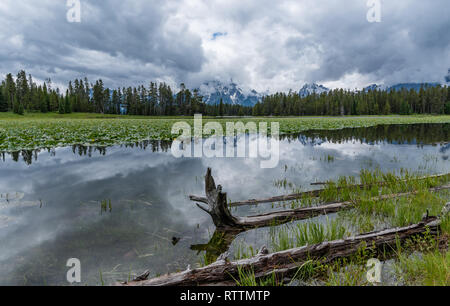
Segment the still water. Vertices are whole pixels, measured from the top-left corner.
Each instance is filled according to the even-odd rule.
[[[450,124],[382,126],[360,129],[348,129],[336,131],[313,131],[280,139],[280,163],[275,169],[260,169],[260,160],[245,158],[174,158],[170,151],[170,143],[148,142],[134,145],[103,148],[87,148],[79,146],[10,154],[4,154],[0,166],[0,285],[66,285],[66,263],[69,258],[78,258],[81,262],[82,284],[99,285],[123,281],[149,268],[151,276],[185,269],[189,265],[194,266],[201,262],[204,254],[197,245],[207,244],[214,232],[214,226],[208,215],[199,209],[188,198],[189,194],[204,195],[203,175],[210,166],[217,184],[221,184],[231,201],[266,197],[316,188],[309,183],[334,179],[342,175],[357,175],[361,169],[379,169],[386,171],[405,169],[426,174],[450,172]],[[235,241],[243,241],[257,248],[266,243],[268,230],[261,229],[241,234]],[[269,204],[256,207],[243,207],[232,211],[237,215],[250,215],[273,209]],[[172,242],[173,237],[181,239],[176,243]]]

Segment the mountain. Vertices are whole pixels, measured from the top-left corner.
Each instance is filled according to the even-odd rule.
[[[448,69],[448,73],[445,77],[446,82],[449,83],[450,83],[450,69]]]
[[[434,87],[440,85],[440,83],[401,83],[392,86],[388,88],[388,91],[393,91],[391,90],[399,91],[403,89],[409,90],[413,89],[417,91],[419,91],[422,87],[426,88],[427,87]]]
[[[384,85],[373,84],[366,87],[362,90],[366,92],[370,90],[374,91],[375,90],[380,90],[395,91],[399,91],[403,89],[409,90],[413,89],[419,92],[420,88],[433,87],[441,85],[440,83],[399,83],[388,87]],[[450,75],[448,78],[450,79]]]
[[[386,88],[387,87],[383,85],[373,84],[371,85],[370,85],[364,88],[363,91],[365,92],[378,90],[385,90]]]
[[[325,92],[327,92],[331,90],[327,88],[322,85],[319,85],[315,83],[311,83],[313,84],[306,84],[300,89],[299,94],[302,98],[310,95],[315,93],[315,94],[319,95]]]
[[[199,95],[203,96],[203,101],[211,105],[219,104],[222,98],[223,104],[237,104],[245,106],[252,106],[261,100],[264,95],[254,90],[247,92],[243,90],[235,83],[231,82],[228,84],[224,84],[219,81],[209,81],[204,83],[198,88],[199,92]]]

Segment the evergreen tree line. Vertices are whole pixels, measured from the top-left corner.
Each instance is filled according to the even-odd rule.
[[[61,93],[58,88],[53,89],[50,78],[41,85],[36,85],[30,74],[27,79],[26,73],[22,70],[17,75],[15,79],[11,73],[7,75],[0,85],[0,112],[12,111],[19,114],[24,114],[24,111],[35,112],[57,112],[61,114],[76,112],[157,116],[167,116],[192,115],[199,113],[209,116],[217,116],[232,115],[237,116],[252,115],[251,107],[225,104],[221,101],[218,105],[209,105],[203,102],[203,97],[199,96],[198,90],[191,91],[181,84],[181,90],[175,95],[170,86],[165,83],[150,82],[148,89],[143,85],[136,87],[120,88],[112,90],[105,87],[101,78],[93,84],[89,83],[88,79],[77,79],[69,82],[68,87],[65,93]]]
[[[285,93],[278,93],[264,97],[261,102],[256,104],[253,108],[253,116],[308,116],[306,115],[325,116],[356,115],[381,115],[398,114],[402,115],[419,114],[450,114],[450,87],[444,86],[423,86],[419,91],[403,89],[398,91],[379,90],[357,91],[348,91],[341,89],[332,90],[326,93],[319,94],[312,94],[303,98],[297,93],[293,92]]]
[[[18,114],[22,114],[26,111],[55,112],[62,114],[74,112],[81,112],[157,116],[173,116],[186,115],[191,116],[198,113],[208,116],[304,116],[308,115],[325,116],[353,115],[424,114],[450,114],[450,88],[446,86],[428,87],[422,87],[418,92],[414,90],[386,91],[379,90],[359,91],[355,92],[338,89],[318,95],[312,94],[306,97],[302,97],[297,93],[291,91],[287,93],[278,93],[264,97],[261,102],[252,107],[219,103],[215,105],[209,105],[205,103],[197,90],[190,91],[184,84],[180,84],[180,90],[175,94],[167,83],[150,82],[148,87],[143,86],[123,88],[111,90],[105,87],[101,78],[92,85],[87,78],[70,81],[67,90],[63,93],[57,88],[53,88],[50,78],[41,85],[36,85],[31,75],[27,75],[22,69],[17,75],[15,79],[11,73],[7,75],[0,85],[0,112],[12,111]]]

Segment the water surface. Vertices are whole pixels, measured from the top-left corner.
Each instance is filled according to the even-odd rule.
[[[0,285],[66,285],[66,263],[69,258],[79,258],[82,266],[82,283],[91,285],[110,284],[149,269],[152,275],[183,270],[189,265],[193,266],[202,261],[203,252],[194,251],[191,245],[206,244],[214,233],[214,226],[208,215],[199,209],[188,198],[189,194],[204,195],[203,175],[210,166],[217,183],[222,185],[230,200],[235,201],[276,195],[315,188],[309,183],[334,179],[342,175],[357,175],[361,169],[379,169],[386,171],[405,169],[426,174],[450,172],[450,124],[424,124],[403,126],[399,125],[332,131],[312,131],[280,139],[280,163],[275,169],[260,169],[260,160],[247,158],[174,158],[170,151],[170,143],[153,141],[134,145],[103,148],[89,148],[77,146],[47,150],[18,152],[4,155],[0,167]],[[241,234],[236,240],[258,247],[267,242],[267,228]],[[244,207],[232,211],[237,215],[249,215],[272,209],[271,204],[254,207]],[[172,237],[181,238],[177,244],[172,243]],[[251,143],[256,139],[248,135],[246,140]],[[106,200],[107,205],[102,207],[101,202]]]

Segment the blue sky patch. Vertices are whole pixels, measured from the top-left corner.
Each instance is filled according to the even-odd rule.
[[[214,34],[213,32],[212,39],[212,40],[216,40],[218,37],[222,36],[226,36],[227,34],[227,32],[215,32]]]

